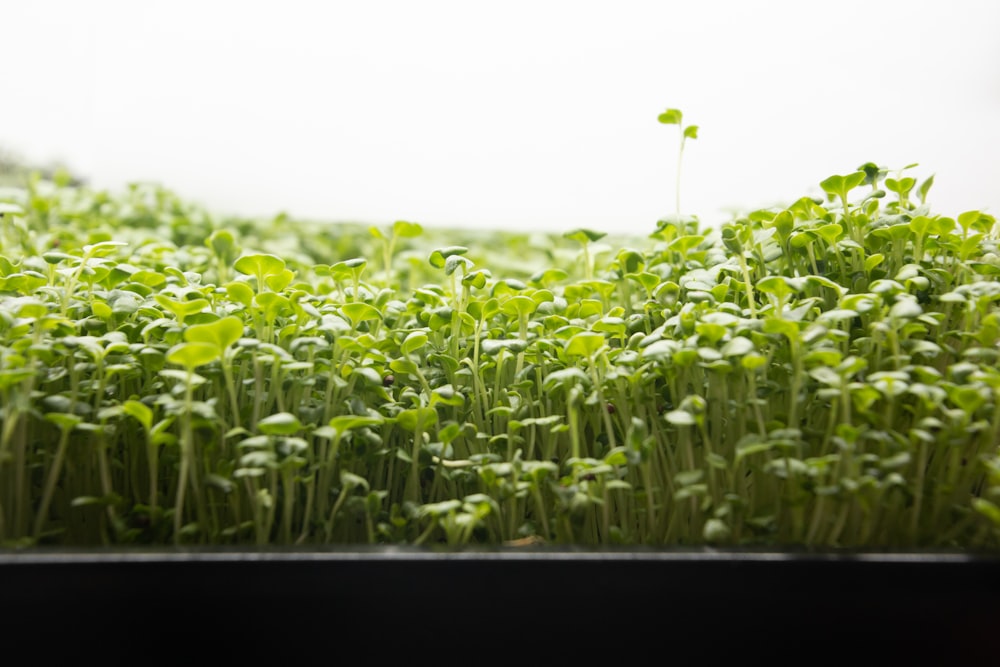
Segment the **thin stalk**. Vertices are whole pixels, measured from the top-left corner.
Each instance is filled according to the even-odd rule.
[[[40,537],[46,521],[50,505],[61,471],[70,439],[71,428],[61,428],[60,437],[55,456],[48,474],[42,496],[35,518],[33,536],[36,542]]]
[[[681,203],[680,199],[681,185],[681,174],[683,154],[686,136],[683,131],[683,126],[679,125],[681,133],[680,143],[678,153],[675,183],[675,211],[676,221],[680,224],[681,214]]]
[[[281,469],[283,500],[281,534],[281,539],[283,544],[291,544],[292,540],[292,526],[294,518],[295,502],[294,471],[287,462]]]
[[[737,254],[743,279],[743,284],[750,312],[751,318],[756,320],[758,316],[752,280],[748,264],[742,251]]]
[[[110,498],[113,494],[113,488],[110,464],[107,453],[108,446],[103,429],[96,432],[96,447],[98,463],[98,471],[102,495],[106,498]],[[116,517],[117,513],[113,504],[109,503],[106,506],[106,513],[113,526],[116,524]]]
[[[187,367],[188,376],[185,385],[185,410],[183,415],[180,448],[181,457],[179,471],[178,488],[175,503],[174,526],[174,544],[180,544],[187,487],[190,481],[195,499],[196,509],[202,529],[208,528],[203,523],[206,518],[206,512],[195,465],[194,436],[192,413],[193,409],[193,368]]]
[[[575,405],[579,390],[575,386],[567,394],[566,404],[571,444],[571,456],[574,458],[582,458],[582,446],[579,428],[579,412]],[[574,470],[574,481],[578,473]]]

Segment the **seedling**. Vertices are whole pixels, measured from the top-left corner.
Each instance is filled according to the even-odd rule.
[[[581,245],[582,259],[585,280],[592,280],[594,268],[592,255],[590,251],[590,244],[599,240],[605,237],[606,233],[581,228],[565,232],[563,237],[577,241]]]
[[[419,237],[423,232],[422,226],[418,223],[401,220],[394,222],[388,235],[377,227],[372,227],[368,230],[372,236],[379,240],[382,246],[382,250],[384,273],[384,279],[388,286],[393,276],[392,267],[393,256],[401,239]]]
[[[219,219],[164,190],[133,189],[118,195],[65,183],[0,210],[18,216],[17,229],[6,228],[0,259],[0,544],[45,546],[406,544],[443,548],[511,544],[786,546],[878,548],[1000,549],[1000,231],[993,216],[976,208],[948,214],[932,211],[925,200],[932,180],[869,163],[819,181],[826,200],[802,197],[785,208],[754,210],[713,230],[680,215],[680,160],[686,140],[698,137],[676,109],[659,118],[680,128],[676,221],[657,221],[653,235],[631,239],[585,229],[532,237],[496,230],[437,230],[398,220],[386,231],[345,223],[334,230],[296,221]],[[155,225],[186,210],[183,228]],[[135,210],[154,223],[137,228]]]
[[[695,125],[683,125],[683,112],[679,109],[669,108],[658,116],[658,120],[661,124],[678,126],[680,139],[677,161],[675,188],[675,220],[679,223],[681,219],[681,203],[680,199],[681,185],[681,169],[684,150],[687,139],[697,139],[699,127]]]

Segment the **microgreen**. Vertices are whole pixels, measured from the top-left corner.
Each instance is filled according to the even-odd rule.
[[[681,110],[673,108],[669,108],[658,116],[658,120],[661,124],[670,125],[677,125],[679,129],[680,141],[679,145],[676,171],[675,194],[675,219],[679,222],[681,218],[680,189],[681,189],[681,168],[685,144],[688,139],[697,139],[699,127],[696,125],[683,125],[683,114]]]
[[[0,205],[0,545],[333,544],[494,545],[530,539],[553,543],[657,545],[797,545],[843,547],[1000,548],[1000,231],[993,216],[976,208],[944,216],[926,203],[933,179],[869,162],[818,182],[826,199],[801,198],[786,206],[751,211],[713,229],[680,215],[680,164],[675,220],[658,220],[651,235],[630,239],[584,228],[548,235],[489,230],[439,230],[400,220],[385,229],[343,223],[335,228],[292,220],[219,219],[165,190],[138,185],[118,195],[64,182]],[[680,129],[681,147],[698,132],[671,108],[658,119]]]

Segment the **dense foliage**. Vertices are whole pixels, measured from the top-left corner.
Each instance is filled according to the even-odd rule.
[[[826,199],[801,198],[786,208],[756,210],[716,229],[679,216],[655,224],[649,236],[620,240],[583,228],[562,235],[432,229],[404,220],[383,228],[298,221],[219,219],[158,186],[136,185],[116,194],[36,178],[25,188],[4,191],[0,254],[0,544],[17,545],[198,544],[356,544],[495,545],[525,541],[589,545],[783,545],[996,548],[1000,534],[1000,256],[995,218],[975,210],[947,218],[924,204],[931,184],[869,164],[821,182]]]

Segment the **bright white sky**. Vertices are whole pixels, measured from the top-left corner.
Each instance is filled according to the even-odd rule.
[[[818,181],[871,160],[894,170],[916,162],[912,176],[936,176],[929,203],[946,216],[977,208],[1000,216],[1000,3],[994,0],[660,1],[514,0],[499,2],[416,0],[238,2],[161,0],[34,0],[0,5],[0,145],[31,160],[63,160],[99,187],[119,188],[129,181],[154,180],[217,212],[267,216],[283,211],[300,218],[385,224],[402,218],[426,225],[646,233],[674,210],[678,128],[657,123],[659,112],[677,106],[701,132],[684,150],[680,210],[712,223],[728,219],[733,211],[780,203],[819,192]]]

